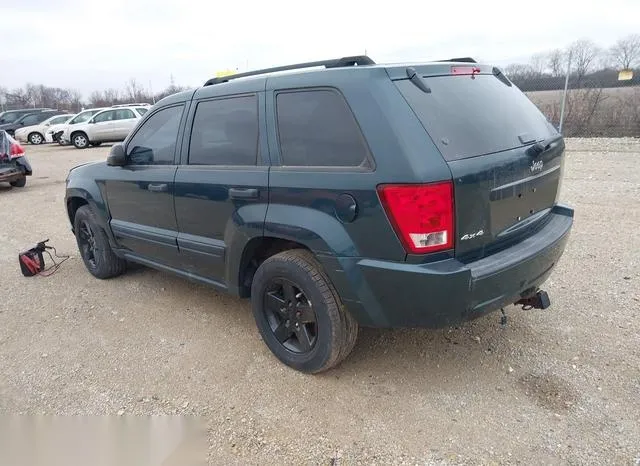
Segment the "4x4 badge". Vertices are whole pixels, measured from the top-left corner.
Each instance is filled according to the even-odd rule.
[[[475,238],[483,235],[484,234],[484,230],[480,230],[474,233],[469,233],[464,235],[459,239],[462,241],[463,241]]]

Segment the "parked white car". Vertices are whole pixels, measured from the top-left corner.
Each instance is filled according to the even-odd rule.
[[[51,128],[51,132],[48,131],[45,137],[57,142],[61,145],[65,145],[70,143],[70,136],[73,129],[79,125],[87,122],[92,116],[105,109],[104,106],[100,108],[95,108],[83,110],[61,127]]]
[[[149,107],[123,107],[121,106],[105,109],[97,113],[85,123],[79,125],[75,125],[69,130],[71,143],[78,149],[84,149],[91,145],[97,146],[104,142],[114,142],[123,141],[138,122],[144,113],[148,112]]]
[[[51,117],[36,125],[27,126],[16,129],[14,137],[20,142],[28,142],[31,144],[39,145],[46,141],[45,136],[46,133],[51,126],[64,123],[70,120],[75,115],[71,114],[64,114],[62,115],[56,115]]]

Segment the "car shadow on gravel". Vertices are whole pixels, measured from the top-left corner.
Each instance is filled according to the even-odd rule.
[[[508,372],[509,362],[513,356],[528,350],[532,341],[536,341],[535,335],[525,316],[518,314],[523,311],[511,306],[507,311],[510,321],[504,328],[500,324],[500,314],[496,312],[472,321],[463,323],[455,327],[439,329],[383,329],[361,328],[355,348],[351,355],[336,369],[344,374],[348,372],[360,372],[364,367],[369,370],[396,371],[423,369],[435,371],[449,367],[455,367],[461,371],[460,363],[464,362],[462,369],[474,371],[489,366],[504,366],[504,370]]]

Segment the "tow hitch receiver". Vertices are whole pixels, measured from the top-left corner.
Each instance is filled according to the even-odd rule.
[[[524,310],[535,309],[545,309],[549,307],[551,303],[548,293],[545,291],[539,289],[534,292],[526,297],[523,297],[514,304],[520,304]]]

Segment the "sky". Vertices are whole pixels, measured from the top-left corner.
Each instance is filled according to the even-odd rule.
[[[93,89],[122,88],[132,77],[143,86],[157,92],[168,85],[172,75],[177,85],[199,86],[218,71],[229,69],[245,70],[366,53],[378,63],[430,60],[467,55],[499,66],[525,61],[533,54],[563,47],[576,40],[587,38],[606,48],[623,36],[640,32],[640,0],[538,0],[526,2],[495,0],[416,1],[392,2],[329,0],[310,2],[275,0],[179,1],[171,0],[0,0],[0,87],[14,88],[29,83],[79,89],[86,98]]]

